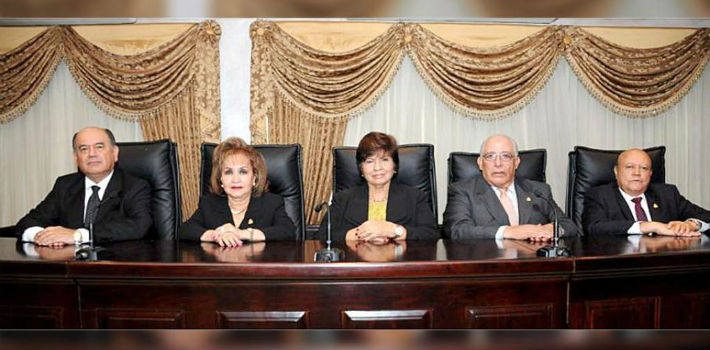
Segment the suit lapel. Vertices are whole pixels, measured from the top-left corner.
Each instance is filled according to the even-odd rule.
[[[392,182],[389,189],[388,198],[386,212],[386,217],[387,221],[392,222],[400,222],[407,214],[406,210],[409,205],[403,205],[405,200],[404,196],[399,186]]]
[[[662,203],[657,193],[649,188],[645,193],[646,198],[649,211],[651,216],[648,220],[666,222],[672,221],[668,219],[667,210],[664,210],[668,203]]]
[[[96,216],[95,222],[101,222],[104,218],[107,213],[112,211],[115,206],[117,202],[120,202],[120,196],[123,189],[123,177],[122,172],[118,169],[114,169],[114,173],[113,173],[102,198]]]
[[[78,176],[78,180],[74,182],[68,192],[67,203],[67,210],[66,214],[67,224],[68,227],[84,227],[84,198],[85,194],[84,175]]]
[[[629,206],[620,192],[621,191],[618,186],[614,186],[613,188],[614,196],[616,199],[617,204],[624,217],[626,220],[635,221],[633,214],[630,210]]]
[[[481,177],[475,183],[475,187],[474,196],[479,197],[473,202],[484,203],[489,213],[495,218],[497,222],[503,223],[509,225],[509,219],[499,199],[489,184]]]
[[[524,224],[530,222],[530,219],[533,212],[533,206],[535,202],[533,200],[533,196],[527,189],[520,185],[522,180],[516,179],[515,181],[515,185],[517,201],[518,208],[519,224]]]
[[[264,202],[259,198],[252,196],[249,203],[245,214],[243,218],[241,223],[238,223],[240,229],[245,229],[249,227],[260,226],[271,226],[269,224],[262,222],[261,218],[256,214],[265,212],[262,208]],[[227,214],[231,217],[231,211]],[[250,225],[249,220],[251,220],[251,224]]]
[[[350,204],[345,214],[345,218],[352,224],[357,226],[366,221],[368,217],[368,212],[369,192],[368,185],[366,184],[360,187],[357,194],[356,194],[350,198]]]

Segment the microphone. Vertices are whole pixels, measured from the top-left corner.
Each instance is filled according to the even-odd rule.
[[[328,201],[325,201],[315,206],[314,210],[318,213],[325,208],[328,211],[326,212],[327,218],[327,234],[326,247],[318,250],[314,256],[314,262],[332,262],[339,261],[344,258],[344,254],[342,250],[337,248],[331,248],[331,220],[330,207]]]
[[[570,255],[569,249],[558,245],[559,237],[559,221],[556,204],[551,200],[545,197],[539,189],[535,189],[533,192],[534,196],[543,200],[550,206],[553,212],[552,218],[553,220],[553,235],[552,244],[541,248],[537,250],[537,256],[544,257],[561,257]],[[533,207],[542,213],[541,208],[536,203]]]
[[[95,216],[93,217],[89,217],[87,221],[89,233],[89,246],[79,249],[75,253],[75,260],[82,260],[97,261],[98,259],[99,252],[104,250],[104,248],[94,246],[94,222]],[[97,215],[101,204],[100,202],[96,209],[96,213]]]

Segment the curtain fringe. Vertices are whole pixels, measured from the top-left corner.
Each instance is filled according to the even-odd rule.
[[[287,91],[277,84],[275,84],[277,92],[288,104],[300,110],[310,116],[326,119],[350,119],[360,115],[376,104],[380,97],[384,94],[399,71],[405,54],[404,52],[400,52],[397,58],[397,62],[392,71],[378,88],[374,91],[372,95],[355,108],[346,112],[338,113],[329,113],[316,111],[296,101]],[[270,106],[269,108],[270,112],[272,110]]]
[[[35,104],[46,88],[49,84],[59,64],[62,59],[60,55],[56,55],[58,56],[52,61],[51,66],[47,74],[43,76],[38,85],[38,88],[28,96],[17,106],[4,115],[0,114],[0,124],[5,124],[10,122],[26,113],[31,106]]]

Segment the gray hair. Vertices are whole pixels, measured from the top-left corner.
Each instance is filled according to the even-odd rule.
[[[495,137],[502,137],[508,140],[513,144],[514,148],[514,156],[518,157],[518,150],[519,152],[518,146],[515,140],[508,136],[503,134],[496,134],[490,136],[484,140],[481,144],[480,149],[480,155],[483,155],[485,146],[489,140]]]

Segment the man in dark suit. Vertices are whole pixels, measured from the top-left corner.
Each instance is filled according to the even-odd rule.
[[[95,241],[103,241],[137,239],[144,237],[152,223],[150,204],[151,194],[149,185],[146,181],[130,175],[115,167],[118,157],[119,150],[112,132],[107,129],[89,127],[81,130],[75,134],[72,141],[73,153],[79,172],[62,176],[57,179],[52,190],[44,200],[16,224],[16,235],[22,240],[44,246],[61,246],[67,244],[81,244],[89,241],[89,228],[93,226]]]
[[[654,183],[650,184],[652,170],[650,157],[645,151],[638,149],[630,149],[620,154],[614,167],[617,183],[599,186],[591,189],[586,193],[582,218],[583,226],[588,234],[640,234],[655,233],[661,235],[696,237],[709,228],[710,212],[685,199],[674,185]]]
[[[494,135],[483,142],[477,162],[483,176],[450,184],[447,204],[444,216],[444,235],[451,239],[487,238],[544,241],[552,239],[554,210],[557,212],[561,229],[561,236],[576,236],[579,232],[577,226],[563,214],[561,210],[554,202],[550,188],[547,184],[521,178],[515,178],[515,172],[520,162],[517,145],[511,138],[503,135]]]

